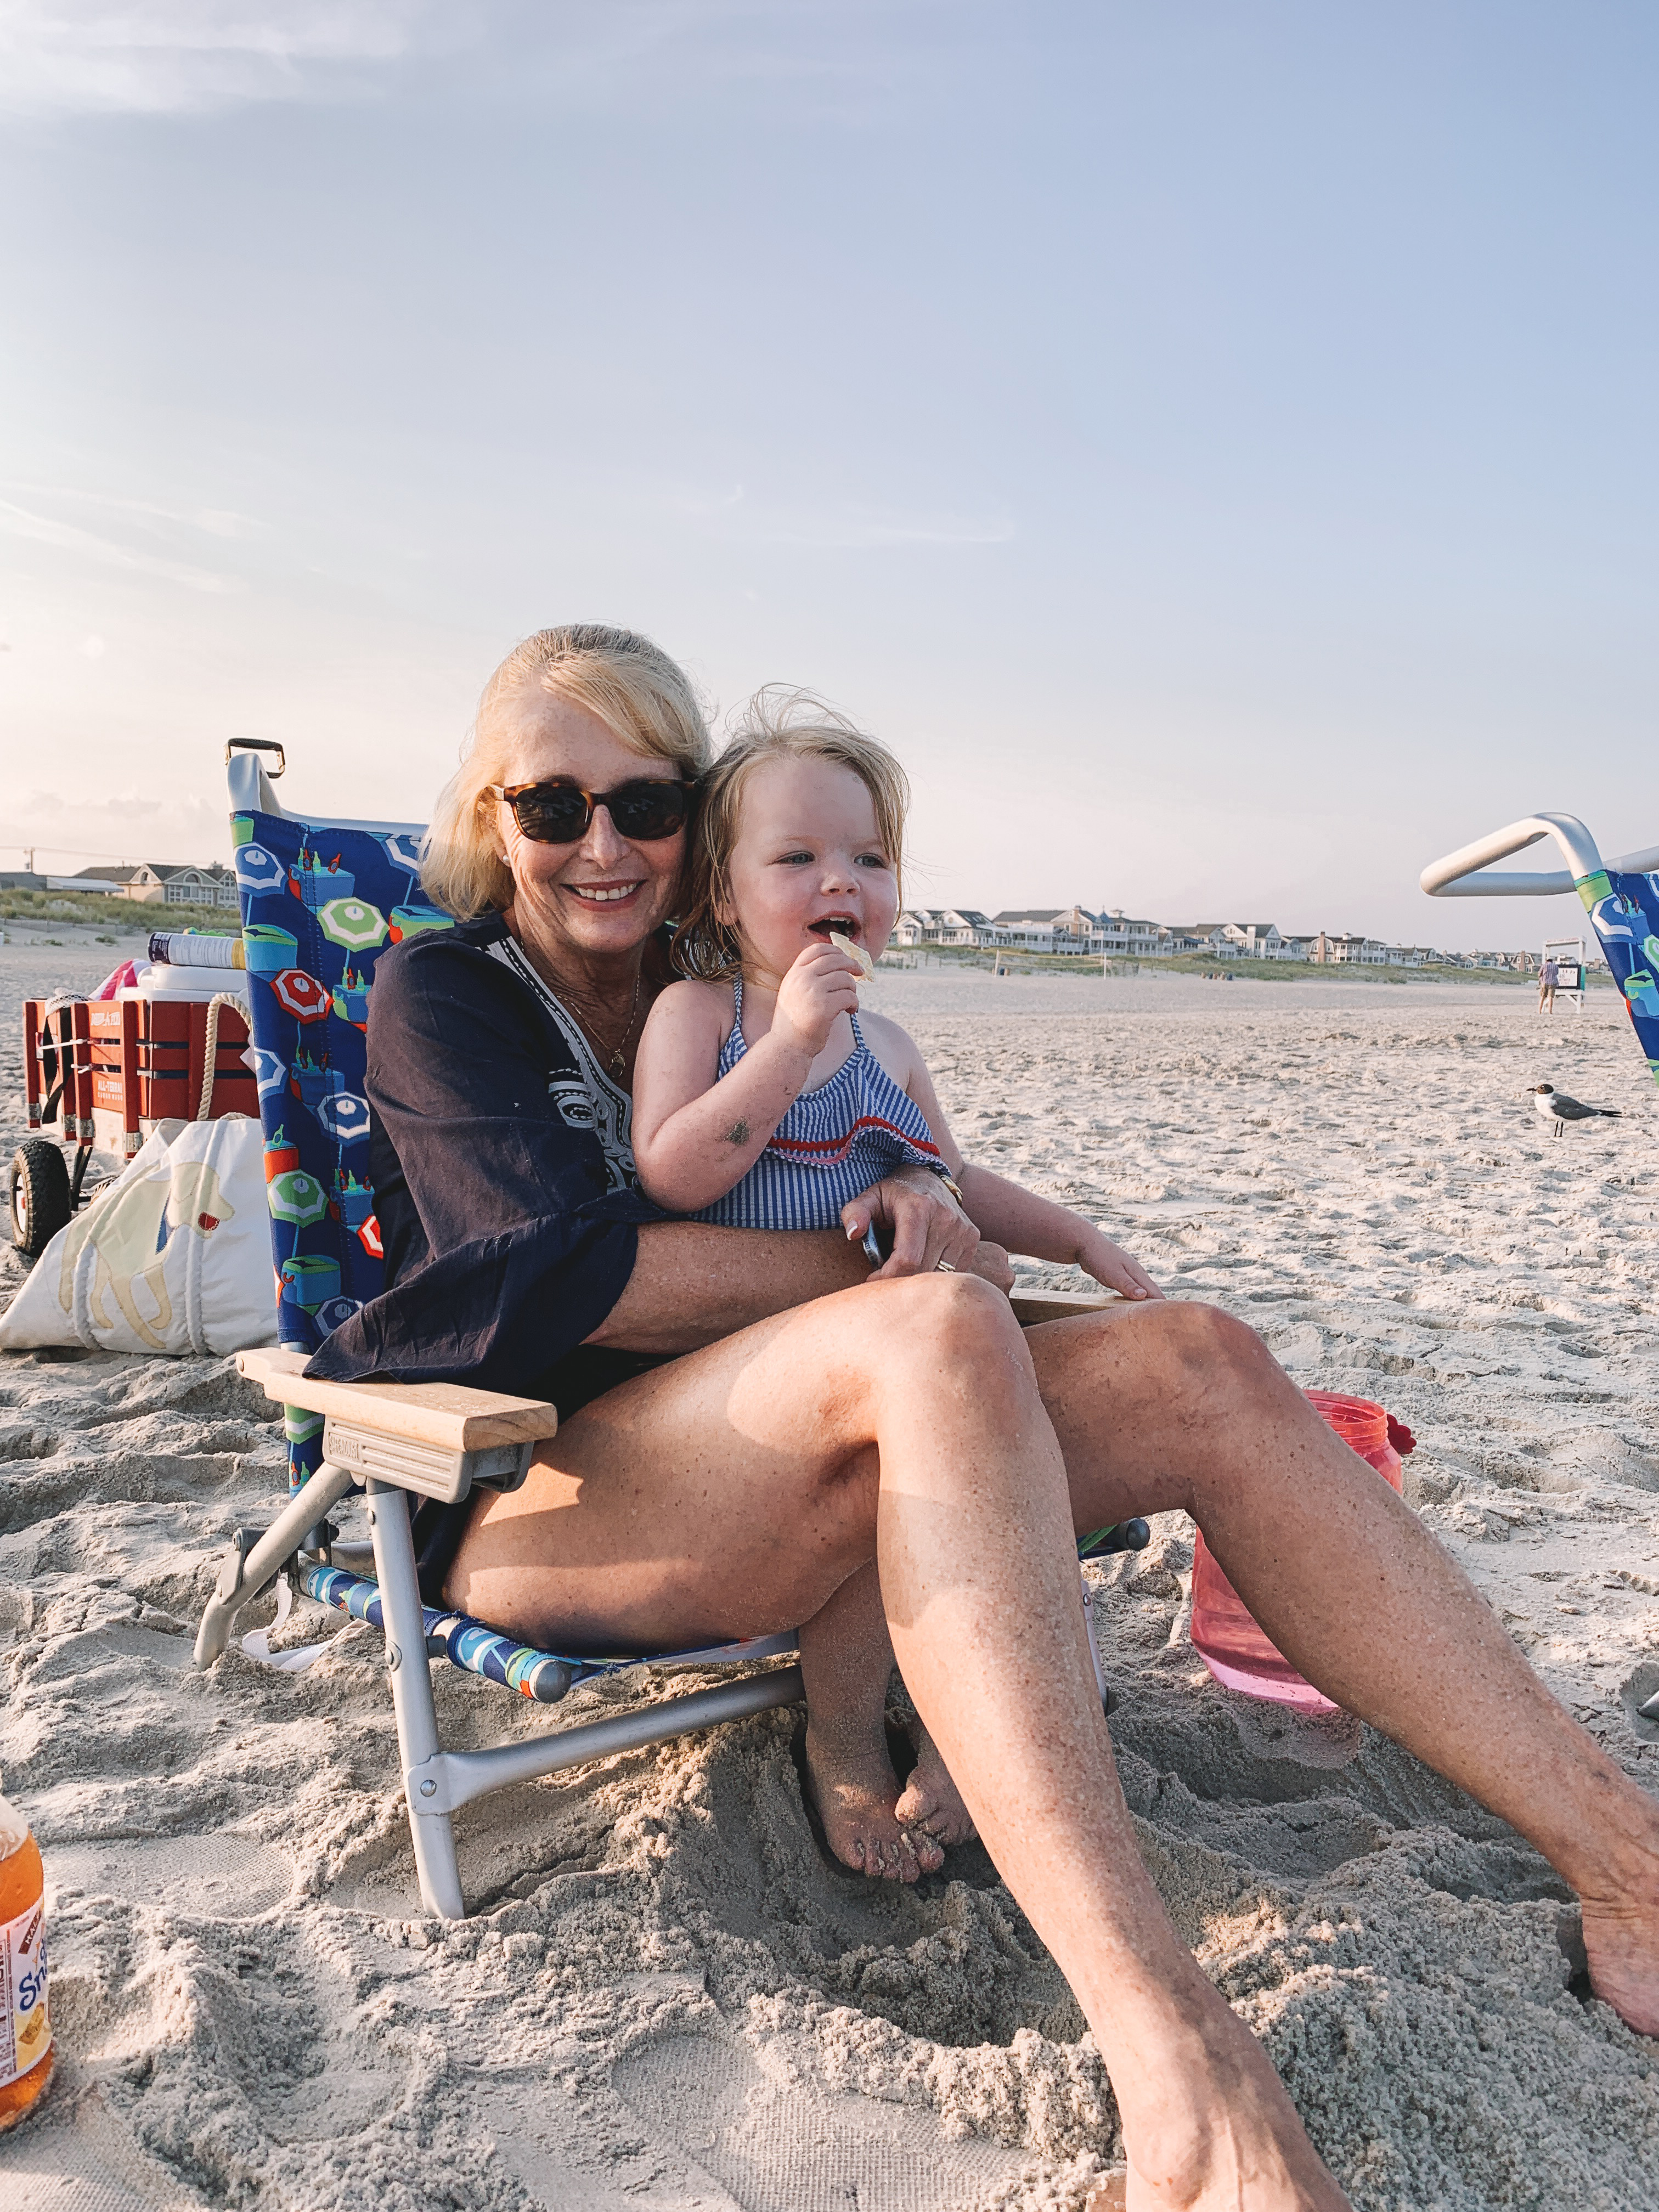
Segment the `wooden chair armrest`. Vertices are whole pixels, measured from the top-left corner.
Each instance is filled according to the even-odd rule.
[[[1105,1310],[1125,1303],[1115,1294],[1105,1291],[1079,1292],[1036,1289],[1026,1290],[1016,1289],[1011,1296],[1011,1304],[1020,1326],[1024,1327],[1065,1318],[1073,1315]]]
[[[540,1441],[556,1434],[557,1410],[549,1402],[441,1382],[408,1383],[381,1380],[342,1382],[307,1377],[303,1371],[311,1355],[294,1349],[246,1350],[236,1355],[238,1370],[263,1387],[268,1398],[386,1435],[462,1454]]]

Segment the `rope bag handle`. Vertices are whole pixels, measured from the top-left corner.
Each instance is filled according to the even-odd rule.
[[[195,1120],[200,1122],[210,1118],[216,1074],[217,1035],[220,1009],[226,1006],[239,1014],[246,1014],[246,1009],[240,995],[233,993],[216,993],[209,1000],[206,1017],[206,1033],[203,1081]]]

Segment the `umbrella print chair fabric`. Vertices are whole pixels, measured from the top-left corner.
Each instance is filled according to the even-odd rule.
[[[231,826],[243,921],[278,1306],[278,1339],[284,1346],[313,1352],[335,1327],[385,1287],[383,1256],[368,1171],[369,1114],[365,1085],[367,1019],[376,961],[384,950],[416,934],[453,927],[419,890],[419,830],[408,827],[319,824],[264,806],[234,810]],[[297,1490],[320,1463],[321,1418],[295,1413],[289,1423],[290,1490]]]
[[[1612,973],[1621,991],[1638,1042],[1656,1079],[1659,1079],[1659,879],[1650,873],[1604,871],[1584,879],[1577,887],[1588,911]]]

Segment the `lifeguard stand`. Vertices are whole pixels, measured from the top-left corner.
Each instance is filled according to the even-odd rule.
[[[1544,961],[1555,960],[1558,969],[1556,996],[1570,998],[1582,1012],[1587,988],[1586,941],[1582,937],[1545,941],[1540,956]]]

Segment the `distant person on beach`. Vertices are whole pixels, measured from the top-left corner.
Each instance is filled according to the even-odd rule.
[[[1553,1010],[1559,978],[1559,963],[1552,957],[1543,959],[1540,973],[1539,1012]]]
[[[808,695],[762,695],[703,782],[683,917],[672,956],[684,978],[658,996],[642,1030],[635,1070],[632,1139],[642,1189],[668,1212],[753,1231],[848,1231],[854,1203],[886,1176],[910,1166],[935,1173],[979,1233],[1008,1251],[1079,1268],[1131,1301],[1162,1296],[1145,1271],[1089,1220],[962,1158],[918,1048],[896,1022],[859,1006],[858,983],[886,945],[897,914],[908,781],[890,752]],[[802,1632],[810,1761],[827,1837],[840,1858],[861,1870],[909,1879],[941,1863],[940,1846],[965,1839],[971,1824],[929,1738],[919,1736],[917,1768],[902,1795],[886,1751],[883,1712],[893,1657],[874,1577],[864,1577],[865,1620],[838,1608],[827,1650],[817,1623]],[[840,1747],[833,1775],[812,1754],[818,1743]],[[874,1279],[903,1272],[889,1259]]]
[[[1123,2126],[1128,2212],[1338,2212],[1346,2200],[1315,2152],[1263,2049],[1180,1941],[1139,1855],[1087,1654],[1073,1535],[1140,1514],[1188,1511],[1251,1612],[1301,1674],[1514,1825],[1579,1893],[1591,1989],[1641,2033],[1659,2033],[1659,1809],[1551,1697],[1487,1606],[1391,1488],[1334,1435],[1248,1327],[1208,1304],[1147,1297],[1022,1332],[1006,1299],[1012,1272],[930,1165],[900,1165],[847,1208],[843,1228],[790,1233],[665,1218],[641,1190],[629,1136],[639,1031],[673,978],[664,924],[685,910],[688,827],[711,748],[693,690],[677,665],[635,633],[586,624],[539,632],[511,653],[487,685],[460,771],[439,800],[422,883],[460,924],[390,949],[378,964],[368,1012],[369,1161],[391,1287],[339,1326],[310,1364],[321,1376],[457,1381],[552,1398],[561,1419],[518,1491],[421,1507],[415,1528],[423,1594],[535,1643],[579,1651],[676,1648],[799,1627],[833,1650],[837,1617],[881,1612],[914,1705],[1000,1875],[1073,1990],[1108,2068]],[[872,1219],[892,1251],[875,1280],[858,1242]],[[838,1747],[815,1744],[822,1800]]]

